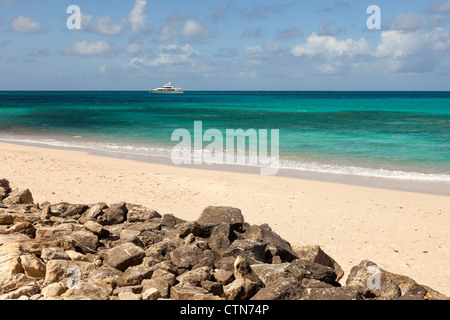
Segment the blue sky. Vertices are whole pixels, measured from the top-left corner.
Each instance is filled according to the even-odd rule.
[[[169,81],[188,90],[450,90],[450,0],[407,1],[365,0],[278,1],[256,0],[233,1],[193,0],[154,1],[150,0],[93,1],[83,0],[0,0],[0,90],[143,90],[157,87]],[[70,15],[66,11],[70,5],[78,5],[82,11],[81,30],[69,30],[65,24]],[[369,5],[378,5],[381,10],[381,30],[368,30],[366,23],[370,15],[366,12]]]

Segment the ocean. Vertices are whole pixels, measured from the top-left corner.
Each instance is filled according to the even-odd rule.
[[[450,182],[450,92],[231,92],[187,92],[183,95],[157,95],[146,92],[72,92],[15,92],[0,92],[0,141],[18,143],[34,144],[65,148],[80,148],[129,157],[159,157],[168,159],[177,143],[170,140],[175,129],[185,128],[193,133],[194,121],[202,121],[203,129],[218,129],[223,132],[227,129],[279,129],[280,168],[294,171],[338,175],[349,175],[408,181]]]

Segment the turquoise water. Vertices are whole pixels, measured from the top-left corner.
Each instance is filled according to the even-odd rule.
[[[320,172],[341,173],[392,178],[438,181],[450,181],[450,92],[188,92],[183,95],[153,95],[146,92],[0,92],[0,141],[38,143],[63,147],[81,147],[111,152],[169,157],[172,149],[178,143],[170,141],[174,129],[185,128],[193,132],[194,121],[203,121],[204,130],[214,128],[223,132],[227,129],[280,129],[280,167]]]

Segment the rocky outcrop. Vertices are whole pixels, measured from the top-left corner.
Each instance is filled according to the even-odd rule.
[[[245,222],[241,210],[229,207],[207,207],[196,221],[185,221],[171,214],[161,215],[155,210],[123,202],[109,205],[100,202],[93,204],[47,203],[35,204],[30,190],[13,191],[7,179],[0,179],[0,299],[61,300],[155,300],[162,299],[185,300],[365,300],[369,299],[406,300],[447,299],[444,295],[405,276],[394,274],[380,268],[373,262],[366,259],[352,269],[345,284],[340,282],[344,274],[339,264],[318,246],[293,247],[266,225],[250,225]]]

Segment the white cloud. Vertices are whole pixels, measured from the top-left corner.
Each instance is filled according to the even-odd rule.
[[[154,67],[171,65],[190,64],[194,62],[199,55],[198,51],[188,44],[181,46],[175,44],[165,46],[160,46],[156,57],[151,58],[145,57],[136,57],[131,60],[129,64],[130,67],[134,67],[139,69],[143,67]]]
[[[15,32],[29,34],[38,33],[42,31],[42,25],[39,23],[32,20],[31,18],[22,16],[17,16],[11,23],[11,29],[15,31]]]
[[[71,46],[64,49],[63,54],[66,55],[91,56],[98,55],[103,55],[107,53],[110,49],[110,45],[104,41],[90,42],[83,40],[84,41],[79,41],[75,43]]]
[[[147,2],[146,0],[136,0],[134,6],[134,7],[130,13],[129,12],[128,20],[130,24],[132,32],[135,33],[145,33],[150,31],[150,29],[148,25],[146,20],[147,18],[144,12],[146,8]]]
[[[378,46],[375,55],[380,58],[392,57],[393,58],[399,58],[418,53],[422,53],[422,51],[427,51],[429,55],[423,58],[429,58],[432,54],[448,52],[450,49],[450,41],[448,32],[440,28],[437,28],[428,32],[422,31],[412,32],[396,31],[398,30],[382,32],[381,38],[382,38],[381,42]]]
[[[139,44],[135,43],[130,43],[132,44],[128,44],[126,48],[126,52],[131,55],[133,55],[138,54],[141,50],[141,46]]]
[[[123,33],[124,29],[124,27],[121,23],[113,21],[109,16],[105,15],[101,16],[96,17],[92,24],[88,24],[87,30],[89,31],[93,31],[101,35],[103,35],[114,36]]]
[[[290,51],[293,55],[298,57],[303,56],[320,56],[329,60],[344,56],[354,56],[360,54],[369,54],[370,48],[366,40],[363,38],[357,41],[350,38],[345,40],[339,40],[332,36],[320,36],[314,33],[307,39],[306,43],[297,45]]]
[[[446,13],[450,12],[450,0],[438,1],[436,0],[429,4],[429,8],[431,12],[436,13]]]
[[[180,31],[180,36],[184,38],[195,39],[204,39],[209,38],[213,36],[206,26],[203,25],[197,21],[193,19],[188,19],[185,23]]]

